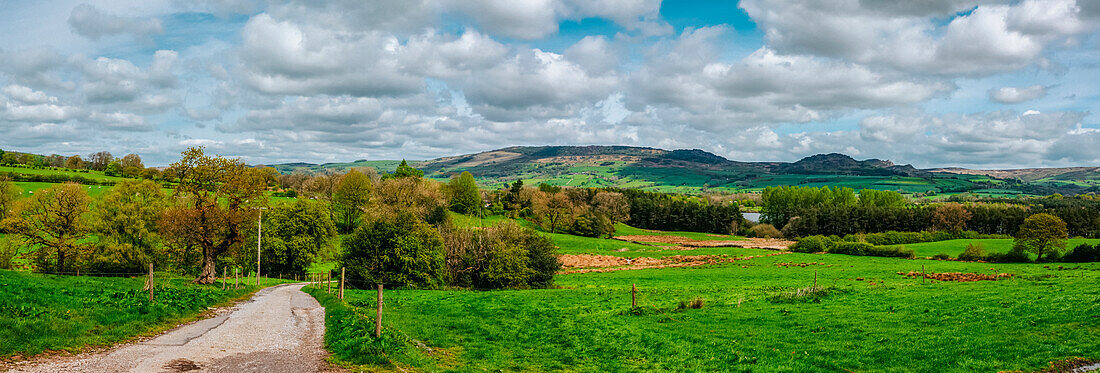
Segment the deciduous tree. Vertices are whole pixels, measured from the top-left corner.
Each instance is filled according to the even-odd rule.
[[[369,203],[372,184],[369,177],[355,169],[351,169],[347,174],[343,175],[337,184],[333,198],[333,209],[335,213],[339,230],[344,233],[351,233],[358,225],[364,209]]]
[[[480,191],[473,176],[468,172],[462,172],[461,174],[453,176],[447,184],[447,191],[449,202],[449,206],[451,210],[459,213],[468,215],[477,213],[482,208],[482,200]]]
[[[251,223],[256,211],[251,208],[266,205],[266,184],[260,170],[245,165],[240,159],[228,159],[218,156],[213,157],[205,155],[203,147],[189,149],[183,153],[181,160],[172,164],[171,168],[179,181],[176,187],[176,196],[188,205],[178,205],[166,211],[159,226],[168,235],[174,236],[174,241],[180,244],[197,246],[202,249],[202,268],[195,282],[200,283],[212,283],[216,278],[215,265],[217,258],[242,242],[242,225]]]
[[[12,215],[6,218],[4,222],[9,231],[21,237],[27,244],[39,246],[35,259],[40,270],[49,270],[64,272],[72,269],[75,261],[86,246],[80,241],[87,237],[90,228],[85,218],[91,199],[81,186],[73,183],[64,183],[41,191],[28,198],[19,201]]]
[[[1037,254],[1037,260],[1041,260],[1044,255],[1052,254],[1057,255],[1065,249],[1068,234],[1065,222],[1056,216],[1044,213],[1028,216],[1021,226],[1015,238],[1015,249]]]

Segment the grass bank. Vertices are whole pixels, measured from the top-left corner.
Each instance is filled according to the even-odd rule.
[[[119,278],[45,275],[26,272],[0,270],[0,359],[7,359],[16,355],[27,357],[50,351],[78,352],[90,347],[108,346],[141,336],[152,335],[168,329],[178,324],[199,318],[208,308],[228,303],[234,300],[248,297],[257,290],[281,281],[263,278],[260,287],[254,286],[255,279],[242,279],[243,288],[237,289],[222,290],[220,285],[192,285],[189,278],[167,277],[158,273],[154,302],[149,303],[147,291],[142,290],[145,278]]]

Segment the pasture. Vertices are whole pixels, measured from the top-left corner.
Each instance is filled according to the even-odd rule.
[[[427,366],[422,358],[403,362],[428,370],[476,371],[481,370],[657,371],[664,370],[711,371],[973,371],[1036,370],[1050,362],[1072,356],[1095,357],[1100,345],[1100,293],[1100,265],[1092,263],[1061,270],[1030,264],[986,264],[813,254],[789,254],[713,266],[559,275],[556,290],[464,291],[387,290],[384,325],[437,349]],[[923,264],[927,272],[1012,273],[1008,280],[967,282],[922,281],[896,272],[920,271]],[[778,294],[811,286],[816,272],[819,286],[829,289],[830,295],[802,302],[778,302],[770,299]],[[347,303],[371,309],[374,295],[372,291],[351,290]],[[699,297],[706,303],[701,309],[678,309],[679,303]],[[630,309],[631,284],[638,284],[639,308]],[[781,263],[818,263],[803,267]]]

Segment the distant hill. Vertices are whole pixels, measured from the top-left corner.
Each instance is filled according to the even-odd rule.
[[[795,162],[744,162],[731,160],[699,149],[669,150],[645,147],[617,146],[516,146],[501,149],[409,163],[425,171],[425,176],[442,181],[464,171],[472,173],[484,188],[499,188],[520,179],[529,185],[541,183],[583,187],[619,187],[683,193],[751,191],[777,185],[832,186],[886,190],[940,196],[965,192],[993,195],[1044,195],[1054,193],[1073,194],[1095,190],[1100,181],[1096,168],[1041,169],[998,171],[980,171],[955,168],[921,170],[909,165],[898,165],[888,160],[871,159],[860,160],[838,153],[812,155]],[[359,161],[348,163],[310,164],[295,163],[274,165],[281,173],[300,171],[314,173],[329,170],[343,171],[352,167],[373,167],[383,172],[391,172],[400,161]],[[1073,180],[1059,179],[1072,176]]]

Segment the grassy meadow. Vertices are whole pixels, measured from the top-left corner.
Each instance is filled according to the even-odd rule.
[[[1041,264],[994,264],[792,253],[718,265],[558,275],[556,289],[480,291],[452,290],[386,290],[383,321],[389,335],[380,342],[367,337],[349,343],[354,327],[371,332],[376,293],[372,290],[348,290],[345,304],[318,291],[316,297],[341,309],[340,318],[361,320],[331,326],[329,346],[337,361],[429,371],[751,371],[956,372],[1020,370],[1033,371],[1048,366],[1048,362],[1078,356],[1100,359],[1100,263],[1045,267]],[[614,255],[623,257],[720,254],[759,255],[775,251],[733,248],[702,248],[687,250],[549,233],[563,253]],[[943,282],[898,275],[923,269],[928,272],[1009,273],[1015,276],[997,281]],[[788,300],[779,297],[813,285],[815,277],[826,295]],[[619,234],[678,234],[637,230],[626,225],[618,227]],[[936,253],[961,244],[950,242],[923,244]],[[363,358],[387,346],[405,345],[385,352],[388,359]],[[702,298],[702,308],[680,308],[680,303]],[[981,240],[991,252],[1003,248],[999,240]],[[631,285],[638,286],[638,308],[631,309]]]
[[[17,271],[0,270],[0,336],[0,359],[19,355],[24,357],[51,351],[78,352],[89,347],[106,346],[166,330],[180,323],[195,319],[211,307],[248,297],[259,288],[242,278],[242,289],[235,289],[221,290],[221,284],[207,285],[190,284],[192,279],[157,273],[154,303],[149,303],[147,291],[142,290],[146,276],[122,277],[56,276]],[[263,278],[260,287],[273,285],[283,281]]]
[[[917,257],[929,257],[943,253],[955,258],[964,251],[968,244],[978,244],[982,245],[987,253],[1005,253],[1010,251],[1014,244],[1014,240],[1010,239],[958,239],[952,240],[912,244],[900,245],[908,249],[912,249]],[[1067,241],[1066,249],[1069,250],[1081,244],[1089,244],[1091,245],[1100,244],[1100,239],[1092,239],[1072,238]]]

